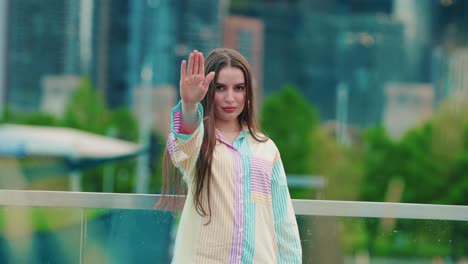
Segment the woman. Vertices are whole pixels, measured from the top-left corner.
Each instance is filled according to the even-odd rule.
[[[178,229],[174,253],[173,263],[301,263],[301,247],[297,225],[279,152],[273,141],[261,134],[255,122],[254,113],[252,74],[247,60],[238,52],[230,49],[215,49],[207,57],[205,63],[203,54],[195,50],[189,56],[188,63],[184,60],[181,64],[180,92],[181,100],[172,112],[172,129],[167,142],[167,152],[171,159],[166,154],[164,169],[164,193],[169,193],[169,172],[170,160],[180,173],[187,187],[187,194]],[[159,203],[159,208],[164,208],[163,203]],[[178,186],[177,179],[174,185]]]

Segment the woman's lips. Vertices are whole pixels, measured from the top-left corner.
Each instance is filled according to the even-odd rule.
[[[228,112],[226,113],[231,113],[235,111],[236,109],[236,107],[223,107],[223,109],[222,107],[223,111]]]

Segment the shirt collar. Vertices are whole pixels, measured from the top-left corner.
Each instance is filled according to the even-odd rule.
[[[215,128],[216,137],[217,141],[218,141],[232,147],[233,146],[229,143],[227,141],[219,130]],[[238,140],[240,140],[246,137],[249,133],[248,127],[244,125],[242,129],[237,137],[234,142]]]

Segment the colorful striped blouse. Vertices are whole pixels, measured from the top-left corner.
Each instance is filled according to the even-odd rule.
[[[204,134],[203,122],[199,122],[197,129],[190,135],[181,134],[181,102],[172,111],[172,130],[168,138],[168,149],[174,164],[182,173],[189,190],[178,228],[174,251],[173,263],[298,263],[302,262],[302,251],[297,224],[288,189],[285,174],[279,152],[272,140],[261,142],[256,141],[247,130],[242,130],[231,146],[217,130],[217,141],[213,155],[211,188],[211,222],[207,225],[208,217],[199,216],[195,208],[192,186],[196,163]],[[199,120],[203,119],[203,109],[200,103],[198,109]]]

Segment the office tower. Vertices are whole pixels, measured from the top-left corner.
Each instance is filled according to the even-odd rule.
[[[392,1],[388,0],[375,2],[364,0],[346,1],[342,0],[326,1],[279,1],[254,2],[243,5],[233,2],[231,10],[236,14],[255,17],[264,21],[264,96],[269,96],[288,84],[292,84],[298,87],[302,93],[318,110],[322,121],[336,118],[337,96],[336,90],[347,70],[353,72],[353,66],[359,66],[359,57],[364,55],[364,60],[373,61],[365,67],[360,67],[357,73],[361,82],[361,89],[367,84],[363,83],[379,74],[383,75],[382,82],[397,79],[401,76],[391,69],[388,74],[383,71],[395,66],[395,54],[400,53],[398,49],[401,45],[401,25],[394,25],[399,23],[387,18],[392,9]],[[349,106],[347,110],[349,123],[360,126],[380,122],[381,111],[378,107],[378,102],[382,103],[382,84],[377,85],[375,90],[367,89],[367,94],[357,93],[356,85],[348,83],[349,93],[349,100],[345,100]],[[363,36],[364,42],[368,41],[372,42],[380,30],[379,38],[386,40],[381,42],[377,41],[368,47],[361,46],[357,42],[344,49],[340,43],[348,30],[359,36],[359,31],[371,31]],[[373,92],[372,98],[378,98],[375,106],[369,107],[375,102],[368,102],[366,107],[375,112],[361,118],[358,101]],[[343,56],[350,58],[346,62],[338,56]],[[384,59],[389,59],[388,64]],[[385,52],[389,52],[387,57]]]
[[[191,51],[195,49],[202,52],[206,56],[209,51],[222,45],[222,35],[223,19],[227,14],[229,6],[229,0],[180,0],[175,3],[175,7],[178,18],[176,33],[177,40],[176,51],[176,65],[179,66],[181,61],[187,58]],[[176,88],[178,87],[179,77],[179,70],[177,70],[173,82]]]
[[[40,86],[42,78],[46,75],[59,75],[65,73],[74,73],[77,69],[75,57],[77,52],[75,43],[78,32],[75,22],[76,14],[70,13],[78,10],[78,2],[70,0],[33,1],[26,0],[24,1],[9,1],[6,7],[7,16],[6,51],[6,101],[13,110],[22,111],[37,111],[40,106],[41,90]]]
[[[342,85],[347,86],[348,96],[347,119],[350,124],[360,127],[364,127],[381,123],[384,99],[384,86],[388,83],[402,80],[404,71],[401,66],[401,59],[404,55],[402,46],[403,40],[403,26],[397,21],[386,15],[358,15],[354,16],[342,16],[336,19],[337,23],[336,47],[335,55],[337,86]]]
[[[254,86],[254,92],[256,99],[256,110],[259,110],[263,95],[263,38],[264,26],[262,21],[258,19],[238,16],[227,16],[224,21],[224,29],[223,46],[225,47],[234,49],[242,53],[246,58],[251,66],[252,70]]]
[[[446,85],[444,93],[446,97],[452,98],[461,101],[468,101],[468,48],[461,47],[452,52],[449,58],[447,75],[446,76]]]
[[[8,1],[6,0],[4,1],[0,1],[0,121],[3,117],[3,113],[5,105],[6,85],[6,50],[7,32],[6,34],[7,26],[7,17],[8,19],[7,9]]]
[[[458,67],[454,65],[452,59],[457,60],[457,55],[462,55],[463,46],[466,46],[468,40],[466,37],[467,33],[467,29],[466,25],[468,21],[468,1],[432,1],[432,8],[433,12],[432,19],[432,46],[430,62],[431,68],[431,77],[430,79],[434,86],[435,96],[435,106],[444,101],[451,93],[452,88],[449,79],[453,80],[457,74],[450,71]]]
[[[404,59],[401,67],[405,67],[405,80],[413,82],[427,82],[430,78],[430,66],[427,59],[427,54],[429,54],[431,49],[432,31],[431,32],[433,9],[432,1],[406,0],[394,0],[393,17],[402,23],[404,28],[404,40],[403,45],[405,53]]]

